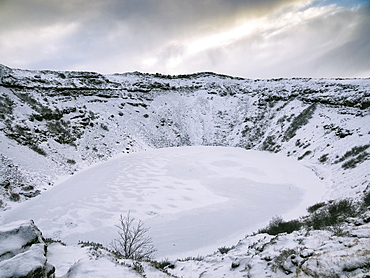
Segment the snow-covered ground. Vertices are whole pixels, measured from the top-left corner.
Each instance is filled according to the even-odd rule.
[[[106,245],[118,235],[115,226],[118,222],[120,213],[125,215],[129,210],[135,218],[144,220],[146,226],[150,227],[150,234],[158,251],[156,258],[175,258],[200,254],[205,255],[214,251],[221,246],[235,244],[237,240],[265,225],[273,216],[280,215],[287,219],[305,214],[305,209],[313,203],[320,201],[325,191],[325,185],[308,169],[299,164],[296,160],[271,153],[256,151],[247,151],[241,148],[196,146],[191,147],[167,148],[129,154],[122,154],[106,162],[99,163],[80,172],[36,197],[3,214],[3,223],[22,219],[26,220],[33,219],[45,237],[60,239],[69,244],[75,244],[79,241],[94,241]]]
[[[219,251],[200,260],[176,261],[171,273],[183,277],[268,277],[302,277],[322,277],[334,273],[339,277],[358,277],[369,272],[369,215],[365,214],[357,219],[348,219],[341,227],[329,227],[324,231],[301,231],[275,236],[259,235],[243,236],[266,225],[273,215],[282,215],[285,220],[304,214],[307,207],[321,200],[335,200],[348,197],[358,201],[369,190],[370,142],[370,79],[285,79],[255,80],[236,78],[209,73],[202,73],[183,76],[169,76],[134,73],[107,75],[77,72],[28,71],[12,69],[0,65],[0,224],[19,219],[34,219],[45,236],[71,243],[81,240],[92,240],[107,245],[116,234],[119,215],[131,211],[133,216],[146,222],[158,250],[157,259],[212,254],[218,247],[236,245],[230,252],[223,254]],[[57,267],[56,276],[62,276],[73,265],[69,277],[93,277],[140,276],[134,270],[107,260],[107,255],[95,260],[77,245],[62,246],[53,244],[48,247],[48,261]],[[143,263],[147,277],[162,277],[157,271],[153,276],[150,263]],[[168,149],[162,148],[199,145],[237,147],[241,148],[192,147]],[[341,251],[349,255],[345,265]],[[327,265],[317,265],[323,258],[327,261]],[[241,265],[234,270],[235,261]],[[360,237],[357,229],[364,231]]]

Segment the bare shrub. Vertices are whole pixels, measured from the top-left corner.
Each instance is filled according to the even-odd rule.
[[[119,238],[113,240],[110,245],[114,254],[119,258],[138,260],[148,260],[152,259],[153,255],[157,250],[155,248],[151,237],[147,236],[147,232],[149,231],[149,228],[144,227],[144,223],[139,219],[135,224],[135,218],[130,215],[129,211],[126,216],[120,215],[120,224],[115,226],[120,230],[118,230]]]

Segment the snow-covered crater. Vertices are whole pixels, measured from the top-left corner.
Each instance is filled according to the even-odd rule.
[[[160,257],[178,256],[197,253],[206,254],[225,244],[235,244],[235,239],[240,238],[266,224],[273,216],[282,215],[286,218],[297,217],[305,213],[307,206],[320,200],[325,190],[325,185],[308,169],[291,159],[276,154],[226,147],[197,147],[168,148],[130,154],[122,154],[115,158],[84,170],[39,196],[4,214],[4,222],[33,219],[45,236],[61,240],[70,244],[77,244],[78,240],[100,242],[107,245],[117,236],[115,225],[118,224],[119,215],[130,211],[134,217],[144,220],[149,227]]]
[[[306,78],[255,80],[205,73],[176,76],[135,73],[108,75],[94,73],[15,70],[0,65],[0,215],[7,222],[13,219],[36,218],[46,236],[71,242],[90,239],[107,245],[115,230],[119,215],[129,210],[147,223],[159,251],[158,256],[188,254],[192,256],[240,241],[231,249],[226,248],[204,258],[174,263],[172,274],[182,277],[202,276],[209,277],[233,276],[238,277],[322,277],[334,274],[339,277],[359,277],[368,272],[369,226],[368,206],[357,205],[357,214],[340,215],[340,223],[321,227],[322,231],[306,231],[312,228],[307,217],[300,219],[304,227],[290,234],[269,235],[259,234],[244,238],[245,234],[264,226],[272,216],[281,215],[286,219],[305,214],[305,208],[320,200],[323,193],[324,214],[341,202],[340,198],[349,197],[362,203],[369,194],[370,180],[370,79],[312,79]],[[47,257],[57,268],[57,275],[72,277],[102,273],[107,277],[121,276],[138,277],[134,270],[103,258],[99,260],[89,260],[88,255],[77,246],[49,245]],[[183,149],[152,149],[200,145],[238,147],[245,158],[225,152],[228,148],[219,149],[208,155],[195,146],[186,148],[190,156],[176,152]],[[304,171],[319,178],[310,178],[296,169],[297,163],[285,167],[294,160],[305,166]],[[72,178],[53,187],[58,175],[75,174]],[[253,152],[257,150],[275,153],[285,158],[274,162],[272,154]],[[147,276],[153,277],[151,263],[143,263]],[[83,168],[106,160],[110,161],[79,172]],[[162,272],[156,271],[155,277],[168,277]],[[113,160],[108,160],[119,153],[124,155]],[[349,259],[343,259],[343,251]],[[253,165],[244,164],[253,160]]]

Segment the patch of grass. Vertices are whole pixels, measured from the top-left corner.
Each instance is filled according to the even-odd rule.
[[[81,247],[91,247],[96,248],[107,249],[100,243],[98,243],[90,241],[80,241],[79,240],[78,245],[81,245]]]
[[[309,215],[299,220],[284,221],[280,216],[277,216],[272,219],[267,227],[259,230],[258,233],[267,233],[271,235],[276,235],[280,233],[290,233],[303,227],[316,230],[327,230],[336,231],[337,235],[341,230],[340,225],[344,223],[348,218],[360,216],[370,205],[370,191],[365,193],[361,201],[354,201],[350,199],[342,199],[334,201],[322,202],[317,203],[307,208]]]
[[[151,265],[157,269],[162,270],[164,270],[168,268],[173,269],[175,268],[175,265],[167,259],[164,259],[160,261],[150,261]]]
[[[366,193],[365,194],[365,195],[363,199],[363,206],[367,207],[370,206],[370,191]]]
[[[147,277],[145,276],[144,275],[144,271],[145,273],[143,265],[139,262],[138,261],[134,261],[132,267],[132,269],[144,277]]]
[[[0,119],[4,119],[13,113],[14,103],[8,96],[4,95],[0,95]]]
[[[316,230],[326,228],[332,226],[338,225],[344,221],[346,217],[352,217],[356,215],[358,206],[354,202],[349,199],[341,199],[343,200],[338,200],[331,203],[317,210],[313,213],[310,216],[306,221],[307,226],[311,227]]]
[[[203,261],[204,259],[204,257],[199,255],[196,257],[191,257],[191,256],[181,259],[177,260],[181,262],[190,261]]]
[[[359,164],[365,161],[369,158],[370,158],[370,154],[366,152],[364,152],[353,158],[351,159],[344,163],[343,162],[342,168],[347,170],[348,169],[354,168]]]
[[[297,160],[301,160],[308,155],[312,153],[313,152],[309,150],[304,153],[304,154],[297,158],[299,159]]]
[[[312,118],[313,115],[316,109],[316,104],[312,104],[301,112],[298,116],[294,118],[291,124],[284,134],[284,138],[283,139],[284,141],[288,141],[296,135],[296,131],[308,123],[310,118]]]
[[[234,248],[235,248],[235,246],[229,247],[223,246],[225,247],[222,247],[218,248],[218,251],[222,254],[226,254],[231,250]]]
[[[365,144],[367,145],[357,146],[353,147],[352,149],[348,151],[340,158],[333,163],[338,163],[342,162],[347,159],[351,157],[352,157],[356,156],[360,154],[370,147],[370,144]]]
[[[328,159],[328,154],[324,154],[318,159],[319,161],[319,162],[323,163],[327,161]]]
[[[89,247],[89,251],[88,253],[90,258],[93,259],[93,258],[96,259],[102,256],[103,256],[103,250],[108,252],[112,254],[114,256],[116,255],[113,251],[107,248],[100,243],[93,242],[87,241],[80,241],[79,240],[78,245],[81,245],[81,247]]]
[[[29,148],[41,155],[46,156],[47,154],[42,148],[36,145],[30,145]]]
[[[44,238],[44,242],[48,245],[52,244],[53,243],[58,243],[64,246],[66,246],[66,244],[60,240],[58,240],[50,238]]]
[[[30,185],[26,186],[24,186],[23,185],[22,190],[26,191],[30,191],[34,189],[34,186]]]
[[[51,120],[46,123],[48,130],[56,142],[60,143],[61,144],[70,144],[74,142],[77,138],[79,134],[72,134],[74,133],[70,131],[70,123],[62,120],[59,121]]]
[[[263,141],[261,149],[264,150],[274,152],[279,152],[281,150],[281,146],[277,144],[275,140],[275,136],[273,135],[269,135],[271,136],[267,136],[265,140]]]
[[[273,264],[272,266],[272,270],[275,272],[279,269],[283,271],[287,274],[290,274],[291,272],[291,271],[284,268],[284,264],[287,259],[292,256],[295,256],[296,254],[296,250],[292,249],[283,249],[280,254],[274,258]]]

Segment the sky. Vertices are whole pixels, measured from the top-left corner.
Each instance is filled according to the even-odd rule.
[[[94,71],[107,74],[137,71],[153,73],[174,74],[182,74],[206,71],[251,78],[306,77],[370,77],[370,0],[151,0],[0,0],[0,64],[15,68],[32,69]]]

